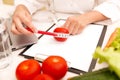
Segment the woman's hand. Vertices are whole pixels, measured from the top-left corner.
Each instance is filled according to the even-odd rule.
[[[97,11],[89,11],[91,12],[87,12],[83,14],[79,15],[72,16],[68,17],[64,25],[62,26],[68,29],[71,35],[72,34],[73,35],[80,34],[83,30],[88,24],[93,23],[98,21],[102,21],[106,19],[108,19],[108,18],[99,12]]]
[[[32,22],[32,18],[31,15],[28,10],[24,5],[19,5],[17,6],[12,18],[13,19],[12,24],[12,28],[11,29],[13,33],[18,34],[27,34],[25,35],[30,34],[32,34],[30,31],[26,30],[24,26],[23,25],[23,24],[30,28],[34,33],[36,30],[37,29],[33,26]]]
[[[82,31],[85,27],[87,25],[85,20],[83,20],[85,19],[80,16],[82,15],[78,15],[76,16],[72,16],[68,17],[64,25],[62,26],[68,29],[71,35],[72,34],[73,35],[81,33]]]

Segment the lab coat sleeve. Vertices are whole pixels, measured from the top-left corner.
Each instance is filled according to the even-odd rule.
[[[31,14],[32,14],[38,10],[41,9],[45,8],[47,5],[47,0],[15,0],[15,6],[16,6],[20,4],[22,4],[26,6]]]
[[[112,20],[112,22],[119,20],[120,20],[120,0],[109,0],[101,4],[94,8],[94,10],[98,11],[104,15]]]

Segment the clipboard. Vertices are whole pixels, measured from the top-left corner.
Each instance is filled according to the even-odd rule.
[[[35,44],[29,46],[24,49],[19,55],[24,56],[26,58],[32,58],[37,59],[38,57],[40,62],[46,58],[51,55],[58,55],[64,57],[68,63],[69,69],[67,69],[71,72],[77,73],[78,74],[82,74],[87,72],[91,72],[94,68],[97,60],[93,59],[92,56],[93,53],[97,46],[102,46],[102,45],[107,28],[107,25],[94,24],[90,24],[85,28],[81,34],[73,36],[70,36],[66,42],[59,42],[54,39],[53,36],[43,35],[40,36],[38,42]],[[56,23],[54,23],[47,31],[53,32],[53,30],[57,27]],[[66,20],[60,19],[57,24],[62,25],[65,21]]]

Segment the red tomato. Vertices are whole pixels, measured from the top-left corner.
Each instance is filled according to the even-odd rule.
[[[66,73],[68,69],[67,63],[65,59],[59,56],[50,56],[44,60],[42,64],[42,67],[43,73],[50,75],[56,79],[57,80],[58,80],[65,76]]]
[[[33,80],[56,80],[54,79],[49,75],[45,74],[44,74],[40,74],[36,76]]]
[[[31,59],[27,59],[29,60],[26,60],[22,62],[17,66],[16,71],[16,76],[18,80],[31,80],[37,75],[41,73],[41,66],[38,61]]]
[[[54,32],[59,33],[64,33],[69,34],[69,31],[65,28],[62,27],[58,27],[54,29]],[[67,38],[63,38],[55,37],[53,38],[58,41],[63,42],[67,40]]]

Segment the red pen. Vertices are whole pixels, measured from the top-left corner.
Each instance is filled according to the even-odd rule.
[[[66,38],[70,35],[69,34],[61,33],[57,33],[44,31],[38,30],[38,32],[36,33],[47,35],[54,36],[55,37]],[[28,26],[26,29],[31,32],[33,32]]]

